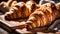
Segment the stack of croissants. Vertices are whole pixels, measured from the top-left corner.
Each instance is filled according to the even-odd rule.
[[[9,10],[9,11],[5,13],[5,19],[7,20],[20,19],[20,18],[24,19],[28,18],[26,22],[26,24],[22,25],[21,24],[21,28],[22,26],[26,26],[23,28],[27,28],[29,30],[42,26],[50,25],[52,22],[53,21],[57,18],[60,17],[60,4],[59,3],[55,4],[54,2],[50,1],[46,3],[42,4],[40,4],[42,3],[38,4],[35,2],[31,0],[32,1],[27,1],[26,3],[24,2],[18,2],[15,0],[10,0],[6,2],[2,2],[1,1],[0,6],[5,8],[6,6]]]

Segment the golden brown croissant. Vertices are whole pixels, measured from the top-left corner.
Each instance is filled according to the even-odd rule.
[[[57,2],[56,7],[60,12],[60,3],[58,3]]]
[[[26,7],[24,2],[20,2],[14,5],[12,6],[14,7],[11,7],[9,12],[10,12],[10,14],[8,14],[6,15],[6,19],[11,19],[18,18],[22,17],[22,15],[26,15],[26,13],[28,10]],[[13,12],[12,14],[11,12]],[[23,16],[23,17],[24,17],[25,16]],[[9,17],[10,18],[8,18],[8,17]]]
[[[53,20],[55,20],[58,16],[59,18],[58,14],[59,16],[59,12],[56,7],[54,3],[47,3],[43,5],[42,5],[40,9],[35,10],[29,17],[29,18],[26,23],[25,25],[28,30],[33,29],[37,27],[49,25],[51,24]]]
[[[29,14],[33,13],[36,9],[37,7],[35,2],[33,1],[27,1],[26,4],[26,6],[29,10]]]
[[[12,6],[12,7],[9,12],[13,12],[13,13],[9,14],[6,15],[6,19],[17,19],[17,18],[27,18],[30,14],[33,13],[35,9],[37,8],[35,2],[32,1],[29,1],[25,4],[24,2],[20,2]],[[9,18],[7,18],[7,17],[9,17]],[[8,16],[8,15],[10,15]],[[29,2],[29,3],[28,2]],[[30,2],[31,2],[31,3]]]
[[[0,5],[0,11],[5,12],[3,13],[9,12],[10,8],[15,4],[18,2],[14,0],[10,0],[7,2],[1,2]]]
[[[4,1],[0,3],[0,6],[3,8],[9,8],[7,10],[11,8],[13,5],[17,3],[17,1],[15,0],[7,0],[9,1],[5,2]]]
[[[10,7],[18,2],[15,0],[7,0],[9,1],[5,2],[4,1],[0,3],[0,6],[5,7]]]

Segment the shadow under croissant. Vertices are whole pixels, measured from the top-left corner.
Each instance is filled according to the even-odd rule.
[[[60,29],[60,19],[56,19],[58,20],[55,20],[53,24],[48,28],[48,30],[53,31],[59,31]]]

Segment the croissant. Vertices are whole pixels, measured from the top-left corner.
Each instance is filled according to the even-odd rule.
[[[4,1],[0,3],[0,6],[5,7],[10,7],[18,2],[15,0],[7,0],[9,1],[5,2]]]
[[[59,12],[60,13],[60,3],[58,3],[57,2],[56,7]],[[59,13],[59,17],[60,15]]]
[[[33,1],[27,1],[26,4],[26,6],[29,10],[29,14],[33,13],[36,9],[37,7],[36,3]]]
[[[15,4],[18,2],[14,0],[9,0],[8,2],[4,2],[4,1],[0,3],[0,11],[5,12],[3,13],[9,12],[10,8]]]
[[[25,4],[24,2],[20,2],[14,5],[13,6],[10,10],[9,12],[13,12],[11,13],[6,15],[5,18],[6,19],[8,20],[20,18],[25,18],[29,17],[30,14],[34,12],[35,9],[37,9],[35,2],[31,1],[29,1]]]
[[[37,27],[49,25],[53,22],[51,21],[54,21],[58,16],[59,18],[58,14],[59,16],[59,12],[56,7],[54,3],[48,3],[41,5],[42,6],[38,9],[37,9],[31,14],[26,22],[25,27],[26,25],[27,30],[29,30],[33,29]]]
[[[56,7],[60,12],[60,3],[58,3],[57,2]]]

